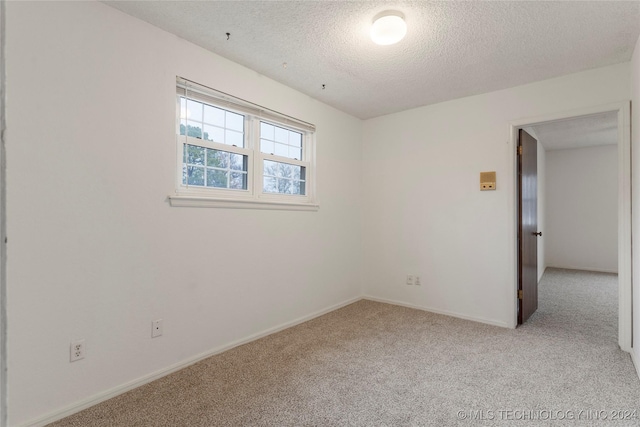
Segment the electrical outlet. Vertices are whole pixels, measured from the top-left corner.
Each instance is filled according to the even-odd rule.
[[[414,285],[414,276],[412,275],[407,275],[406,280],[406,284],[409,285]]]
[[[152,322],[152,335],[151,333],[152,338],[158,337],[162,335],[163,331],[163,328],[162,319],[158,319]]]
[[[420,276],[416,275],[415,278],[414,283],[416,286],[420,286],[421,285],[421,281]]]
[[[71,342],[70,349],[70,363],[85,358],[85,341],[86,340],[82,339]]]

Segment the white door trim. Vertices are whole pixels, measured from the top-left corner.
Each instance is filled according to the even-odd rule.
[[[618,262],[619,334],[618,341],[622,350],[631,352],[632,312],[632,278],[631,207],[631,162],[630,101],[623,101],[614,103],[546,115],[515,120],[509,123],[511,162],[511,182],[514,190],[510,192],[511,228],[509,245],[511,256],[510,266],[514,284],[511,288],[511,299],[513,303],[513,327],[517,326],[517,252],[518,248],[517,235],[517,199],[518,195],[517,180],[517,158],[515,153],[519,129],[525,127],[543,123],[608,112],[616,112],[618,125]]]

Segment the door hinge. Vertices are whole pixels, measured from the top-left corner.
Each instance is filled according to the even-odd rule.
[[[523,299],[523,290],[518,290],[518,299],[521,300]]]
[[[523,153],[523,146],[521,145],[519,146],[518,147],[518,155],[522,155]]]

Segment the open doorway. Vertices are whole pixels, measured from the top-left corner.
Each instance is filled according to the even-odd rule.
[[[603,153],[594,153],[599,150],[611,157],[611,150],[615,150],[614,155],[617,167],[616,176],[615,215],[617,220],[615,226],[617,231],[613,244],[616,250],[614,260],[598,259],[597,251],[588,254],[602,264],[580,265],[564,264],[565,267],[583,268],[602,271],[618,271],[618,343],[623,350],[630,351],[631,347],[631,230],[630,151],[629,103],[625,102],[547,116],[521,120],[511,123],[511,141],[515,153],[520,130],[526,129],[543,139],[545,133],[562,132],[574,133],[574,139],[580,141],[583,145],[575,146],[585,150],[583,154],[594,158]],[[548,246],[541,243],[538,256],[543,260],[539,269],[539,277],[544,269],[545,250]],[[514,319],[516,324],[518,317],[517,285],[514,289]],[[514,218],[514,233],[517,237],[519,214],[516,206],[516,218]],[[597,145],[610,145],[613,147],[589,150],[589,143],[593,148]],[[514,265],[515,280],[518,284],[519,265]],[[547,225],[543,217],[539,227],[543,232]],[[514,174],[517,179],[517,157],[514,159]],[[565,137],[561,143],[571,144],[571,138]],[[518,185],[516,185],[515,200],[519,198]],[[517,253],[519,246],[518,239],[514,239]],[[607,139],[607,144],[599,144],[603,139]],[[582,134],[575,129],[582,127]]]
[[[617,213],[618,142],[617,117],[615,111],[598,114],[539,124],[528,128],[535,136],[543,152],[539,159],[539,189],[542,196],[539,201],[541,217],[546,233],[542,240],[544,244],[539,248],[538,280],[545,267],[551,267],[618,274]]]

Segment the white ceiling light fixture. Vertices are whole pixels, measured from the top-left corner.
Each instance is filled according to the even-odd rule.
[[[377,15],[374,20],[370,33],[372,40],[379,45],[391,45],[396,43],[403,39],[407,31],[407,26],[402,13],[395,11],[386,11]]]

